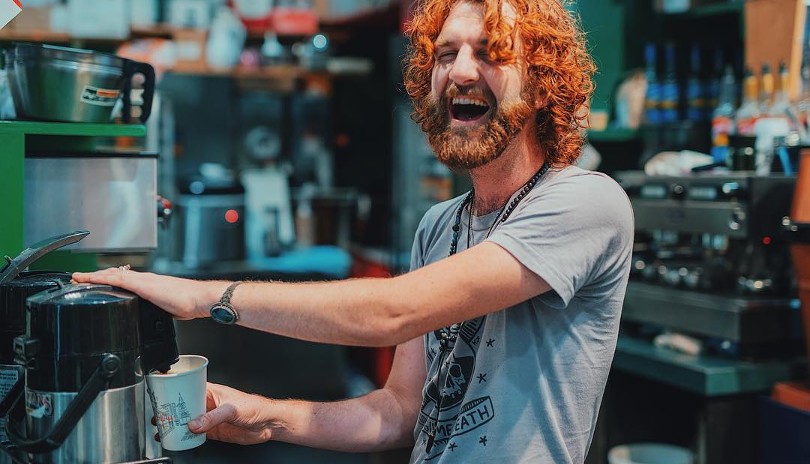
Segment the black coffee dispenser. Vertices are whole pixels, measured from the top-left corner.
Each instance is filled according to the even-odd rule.
[[[49,239],[31,246],[14,259],[7,258],[7,262],[0,272],[0,344],[0,402],[6,398],[10,400],[13,395],[6,395],[18,384],[16,392],[22,391],[24,367],[14,363],[13,340],[18,336],[24,334],[26,321],[25,304],[27,298],[41,291],[58,286],[58,282],[65,284],[70,282],[70,274],[66,272],[32,271],[22,271],[29,265],[52,250],[77,242],[88,235],[88,231],[78,231]],[[0,414],[0,443],[8,442],[5,430],[5,414]],[[0,463],[5,464],[8,459],[0,452]],[[0,410],[7,409],[1,406]]]
[[[22,462],[53,463],[121,463],[147,460],[146,443],[151,439],[145,431],[144,373],[155,369],[166,370],[179,358],[171,316],[128,291],[104,285],[76,285],[57,281],[55,285],[26,298],[27,317],[25,334],[14,338],[14,361],[25,370],[24,388],[18,383],[3,403],[8,410],[7,431],[11,444],[11,454]],[[166,458],[145,462],[170,462]]]

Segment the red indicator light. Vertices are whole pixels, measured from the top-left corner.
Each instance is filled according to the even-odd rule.
[[[770,245],[772,240],[770,236],[764,236],[762,240],[763,245]]]
[[[239,219],[239,214],[236,210],[230,209],[225,212],[225,221],[231,224],[236,223]]]

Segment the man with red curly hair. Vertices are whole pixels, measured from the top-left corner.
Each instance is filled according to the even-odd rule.
[[[399,344],[387,385],[360,398],[330,403],[269,399],[209,383],[207,413],[188,424],[190,431],[241,444],[277,440],[342,451],[373,451],[413,445],[411,462],[501,462],[582,463],[587,455],[617,339],[620,314],[629,271],[633,230],[632,209],[622,189],[607,176],[573,167],[583,143],[581,134],[594,68],[574,19],[558,0],[425,0],[416,8],[404,81],[415,106],[414,118],[426,133],[438,159],[452,168],[468,170],[474,187],[469,193],[432,207],[417,228],[410,273],[388,279],[365,279],[320,283],[199,282],[116,269],[74,275],[75,280],[114,284],[134,291],[182,319],[211,316],[216,320],[316,342],[371,346]]]

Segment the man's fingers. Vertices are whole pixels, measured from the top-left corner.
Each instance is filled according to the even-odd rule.
[[[226,422],[233,420],[236,416],[236,410],[234,406],[229,404],[225,404],[210,411],[189,422],[188,426],[189,430],[195,433],[203,433],[220,424]]]

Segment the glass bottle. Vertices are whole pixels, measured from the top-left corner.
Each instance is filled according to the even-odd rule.
[[[770,117],[787,117],[787,113],[790,109],[789,88],[789,74],[787,64],[781,61],[779,69],[779,77],[777,81],[776,90],[774,94],[773,101],[768,112]]]
[[[711,153],[714,161],[722,163],[727,162],[729,145],[729,136],[734,134],[735,98],[736,81],[733,70],[731,66],[726,66],[720,85],[718,103],[713,112],[711,121],[712,125],[712,144]]]
[[[670,123],[678,120],[678,112],[679,92],[675,68],[675,46],[671,43],[666,46],[665,53],[665,71],[661,86],[661,100],[660,107],[662,123]]]
[[[759,111],[761,115],[766,115],[770,112],[773,99],[775,82],[774,84],[774,77],[770,65],[763,63],[761,69],[761,81],[760,92],[758,100]]]
[[[756,77],[750,68],[745,68],[743,80],[743,92],[742,101],[735,115],[736,134],[754,136],[754,127],[761,114],[757,97],[758,93],[758,82]]]
[[[700,48],[698,44],[694,43],[691,48],[689,74],[686,87],[686,115],[688,120],[695,122],[705,121],[707,112],[705,106],[706,101],[704,98],[704,88],[701,77],[700,56]]]
[[[652,42],[645,45],[645,77],[647,82],[647,86],[645,96],[645,104],[644,119],[647,124],[653,126],[660,124],[661,120],[659,107],[661,96],[661,85],[657,78],[656,63],[656,46]]]

